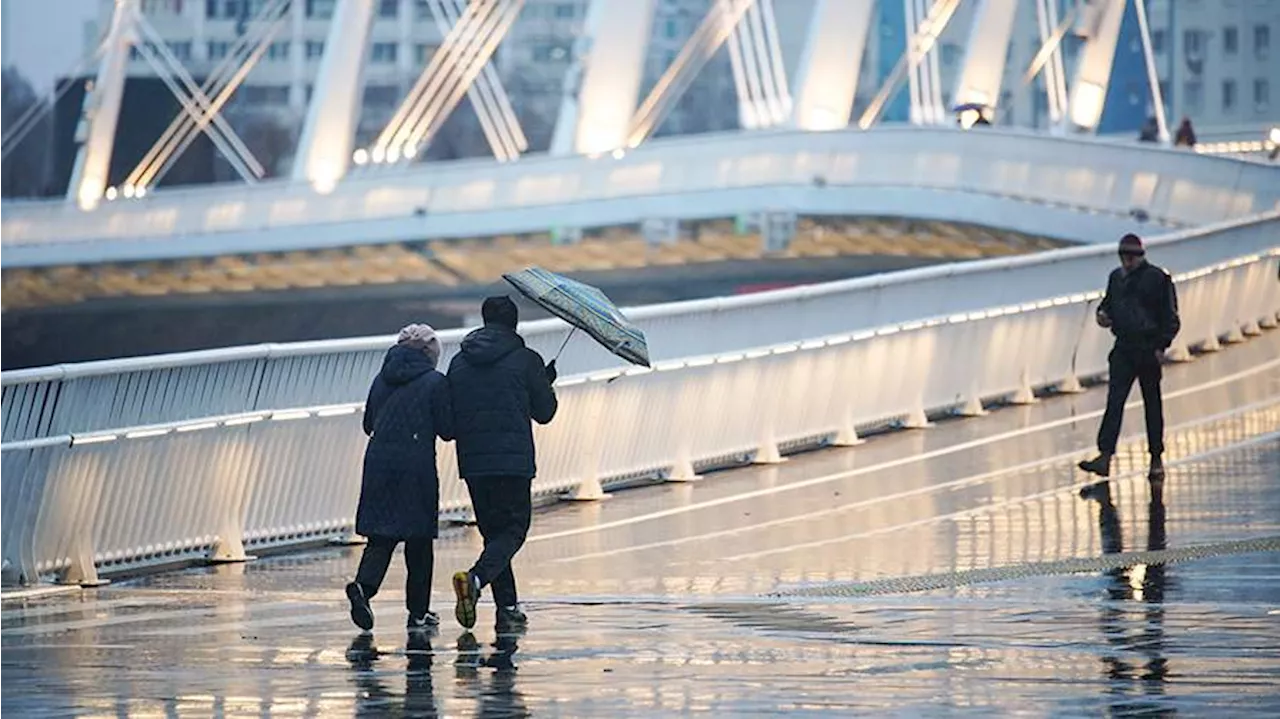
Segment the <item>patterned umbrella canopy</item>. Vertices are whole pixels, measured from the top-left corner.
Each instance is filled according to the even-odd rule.
[[[650,366],[646,340],[643,332],[630,323],[611,300],[599,289],[538,267],[533,267],[511,274],[503,274],[504,279],[531,300],[572,325],[588,333],[598,342],[614,354],[630,362],[646,367]]]

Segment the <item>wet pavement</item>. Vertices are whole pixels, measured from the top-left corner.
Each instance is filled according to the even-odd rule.
[[[341,588],[355,570],[359,548],[334,548],[141,578],[81,592],[3,603],[1,711],[23,716],[563,716],[809,714],[1280,715],[1280,359],[1280,332],[1166,371],[1169,477],[1154,487],[1144,478],[1140,409],[1127,414],[1119,473],[1106,485],[1093,485],[1072,466],[1091,446],[1103,400],[1101,389],[873,438],[858,447],[796,455],[782,464],[717,473],[699,482],[630,489],[599,503],[558,505],[539,513],[516,569],[532,626],[525,636],[495,636],[488,604],[474,637],[452,625],[448,573],[467,564],[480,544],[473,529],[458,529],[437,542],[434,607],[444,615],[444,628],[431,637],[411,637],[403,630],[403,567],[394,566],[373,605],[379,622],[369,637],[349,625]]]

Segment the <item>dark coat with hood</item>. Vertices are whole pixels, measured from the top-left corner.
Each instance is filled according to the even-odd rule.
[[[1120,346],[1155,350],[1168,348],[1180,329],[1176,292],[1172,278],[1162,269],[1145,261],[1128,273],[1122,268],[1114,269],[1109,278],[1106,293],[1099,307],[1111,318],[1111,330]]]
[[[515,330],[500,324],[489,324],[469,334],[463,341],[449,368],[448,377],[454,411],[459,472],[462,477],[471,480],[498,476],[531,479],[537,474],[531,420],[545,425],[553,419],[559,404],[538,353],[528,348]]]
[[[356,533],[365,536],[381,536],[400,539],[436,537],[438,529],[439,484],[436,460],[436,438],[453,439],[453,416],[446,379],[435,368],[435,362],[421,349],[398,345],[387,351],[381,370],[370,388],[363,420],[363,429],[370,438],[364,458],[362,485],[356,519]]]

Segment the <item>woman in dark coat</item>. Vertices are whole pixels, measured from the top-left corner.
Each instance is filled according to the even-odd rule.
[[[380,372],[372,384],[364,412],[363,429],[370,437],[364,459],[361,492],[356,517],[356,532],[368,539],[355,580],[346,586],[353,622],[365,631],[373,627],[373,616],[369,602],[381,586],[397,543],[404,542],[407,572],[406,597],[409,630],[424,629],[438,624],[438,617],[429,610],[433,563],[433,540],[437,536],[439,489],[436,461],[436,439],[453,440],[453,422],[449,391],[444,376],[435,369],[441,353],[441,343],[430,326],[415,323],[401,330],[397,344],[387,352]]]

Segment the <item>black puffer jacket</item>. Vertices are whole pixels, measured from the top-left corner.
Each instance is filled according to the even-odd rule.
[[[526,347],[522,338],[512,329],[499,325],[487,325],[464,337],[459,353],[452,360],[448,373],[454,413],[460,476],[470,479],[498,476],[532,478],[537,474],[531,420],[544,425],[552,420],[557,410],[557,399],[545,372],[542,359],[536,352]]]
[[[1110,273],[1106,294],[1099,307],[1112,319],[1111,331],[1120,345],[1157,349],[1164,349],[1170,346],[1180,329],[1176,292],[1172,278],[1161,268],[1145,262],[1127,274],[1121,267]]]
[[[447,381],[422,350],[396,345],[388,351],[380,372],[372,383],[365,409],[363,428],[370,438],[365,454],[360,498],[356,518],[356,533],[365,536],[382,536],[402,539],[436,537],[438,521],[439,487],[436,460],[436,438],[453,439],[453,418]]]

